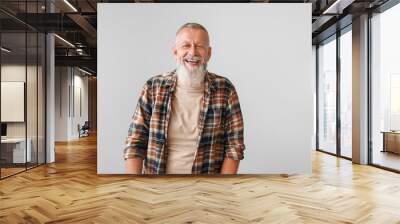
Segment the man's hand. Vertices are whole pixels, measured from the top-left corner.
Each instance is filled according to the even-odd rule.
[[[221,174],[236,174],[238,169],[240,160],[234,160],[229,158],[225,158],[223,162],[222,168],[221,170]]]
[[[143,158],[137,157],[133,157],[135,158],[130,158],[125,160],[125,165],[126,173],[129,174],[142,174]]]

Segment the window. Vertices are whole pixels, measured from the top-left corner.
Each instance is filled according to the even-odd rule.
[[[318,51],[318,100],[319,98],[318,107],[318,116],[319,120],[318,125],[318,146],[320,150],[326,151],[332,153],[336,153],[336,40],[333,36],[332,40],[325,43],[319,46]]]
[[[343,33],[340,37],[340,122],[341,120],[340,129],[341,141],[340,154],[345,157],[352,158],[352,38],[351,25],[347,30],[343,31]]]
[[[398,25],[400,22],[400,5],[397,5],[379,14],[375,14],[371,19],[372,49],[371,50],[372,65],[371,78],[371,122],[372,147],[371,158],[373,164],[397,170],[400,170],[400,65],[399,61],[400,55],[400,32],[398,32]]]

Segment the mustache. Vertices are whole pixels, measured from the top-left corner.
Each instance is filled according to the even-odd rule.
[[[203,58],[199,56],[188,55],[186,56],[182,59],[193,60],[199,60],[203,59]]]
[[[203,57],[192,55],[188,55],[184,56],[181,60],[181,62],[186,61],[199,61],[204,62]]]

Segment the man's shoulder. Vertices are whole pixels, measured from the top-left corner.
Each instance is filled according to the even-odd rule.
[[[233,84],[227,77],[210,72],[208,74],[211,80],[216,87],[225,88],[234,88],[234,86]]]
[[[154,82],[159,82],[166,81],[172,78],[174,74],[174,71],[169,71],[171,72],[166,72],[154,75],[148,80],[150,80]]]
[[[164,84],[169,81],[172,80],[174,73],[174,71],[168,71],[170,72],[166,72],[154,75],[150,78],[148,79],[146,83],[149,85],[153,86],[154,85],[159,85]]]

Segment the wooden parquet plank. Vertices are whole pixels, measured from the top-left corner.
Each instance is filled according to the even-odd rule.
[[[313,175],[245,175],[218,177],[214,176],[180,176],[140,177],[119,175],[101,176],[96,175],[96,137],[92,136],[67,143],[58,143],[56,149],[56,163],[39,167],[1,181],[0,182],[0,223],[159,223],[369,223],[400,223],[400,175],[372,167],[353,164],[348,161],[317,152],[313,153]]]

